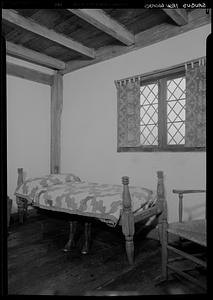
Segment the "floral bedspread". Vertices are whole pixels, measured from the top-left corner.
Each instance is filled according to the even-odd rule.
[[[48,185],[44,185],[47,181],[45,177],[45,181],[41,183],[41,178],[32,184],[31,182],[24,183],[15,193],[21,197],[21,192],[28,194],[27,198],[31,201],[33,205],[44,209],[80,215],[94,217],[106,223],[110,226],[115,226],[119,220],[122,208],[122,199],[123,187],[122,185],[118,185],[95,183],[77,180],[66,181],[65,183],[59,184],[53,184],[48,181]],[[129,187],[131,197],[132,209],[133,212],[138,212],[154,205],[156,200],[156,193],[151,190],[141,187],[133,187]]]
[[[34,178],[30,178],[18,187],[16,188],[15,195],[20,197],[24,197],[26,199],[30,202],[32,202],[33,201],[36,194],[40,189],[44,188],[48,188],[54,185],[59,185],[70,182],[77,182],[81,181],[79,177],[71,173],[67,174],[50,174],[45,176]]]

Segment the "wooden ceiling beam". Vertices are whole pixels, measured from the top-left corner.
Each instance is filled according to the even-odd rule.
[[[188,22],[188,17],[186,9],[162,9],[177,25],[182,26],[187,24]]]
[[[7,55],[8,55],[21,59],[43,66],[47,67],[52,69],[61,70],[65,69],[65,64],[64,62],[49,56],[33,50],[31,50],[22,46],[13,43],[8,41],[6,41],[6,51]]]
[[[15,25],[25,29],[38,35],[42,37],[46,38],[63,46],[72,50],[73,50],[90,58],[95,58],[95,52],[93,48],[89,48],[78,42],[77,42],[70,38],[68,38],[64,35],[58,33],[33,21],[20,15],[16,12],[12,10],[6,9],[2,9],[2,19],[7,21]]]
[[[135,44],[129,47],[125,46],[113,46],[103,47],[96,51],[96,58],[92,60],[85,60],[87,61],[79,60],[71,61],[66,64],[66,69],[59,71],[61,74],[65,74],[87,66],[103,61],[125,54],[130,52],[153,44],[181,34],[207,24],[211,23],[211,9],[208,15],[204,9],[195,9],[190,12],[188,16],[189,21],[186,25],[180,26],[175,26],[171,24],[163,23],[146,30],[139,33],[135,36]]]
[[[15,64],[7,62],[6,67],[7,74],[10,75],[21,78],[41,83],[48,85],[52,85],[53,83],[53,75],[46,74],[39,71],[28,68]]]
[[[134,35],[130,32],[123,26],[119,23],[110,17],[101,9],[67,9],[71,12],[76,15],[90,24],[91,24],[102,31],[110,35],[114,38],[129,46],[133,44],[134,44],[135,40]]]

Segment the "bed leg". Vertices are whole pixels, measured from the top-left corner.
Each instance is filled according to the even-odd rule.
[[[162,229],[162,239],[161,244],[162,250],[162,280],[167,280],[168,276],[168,270],[167,265],[168,261],[167,244],[168,240],[167,227],[167,222],[163,221],[161,225]]]
[[[134,264],[134,240],[133,240],[135,228],[134,223],[134,216],[131,209],[131,196],[130,196],[128,184],[129,184],[129,178],[125,176],[123,178],[122,176],[123,190],[123,209],[121,218],[122,222],[122,231],[125,237],[125,242],[126,252],[128,259],[128,261],[130,265]]]
[[[24,223],[24,202],[22,198],[18,197],[16,197],[16,201],[18,208],[18,213],[19,223],[22,224]]]
[[[82,254],[87,254],[89,251],[90,244],[91,238],[91,223],[85,222],[84,233],[84,244],[81,251]]]
[[[25,206],[26,205],[25,202],[28,201],[24,199],[16,196],[16,202],[18,207],[18,211],[19,223],[22,224],[23,224],[24,220],[24,216]],[[24,179],[24,177],[23,168],[18,168],[17,171],[18,172],[17,187],[18,187],[23,183]]]
[[[125,242],[126,252],[129,264],[132,265],[134,264],[134,247],[133,236],[125,236]]]
[[[164,185],[163,178],[163,174],[162,170],[157,172],[158,178],[157,193],[158,203],[157,203],[160,214],[158,218],[159,222],[158,227],[159,237],[161,245],[161,259],[162,271],[161,275],[160,280],[161,281],[167,280],[168,274],[167,262],[168,258],[167,248],[168,238],[167,228],[168,224],[167,217],[167,205],[165,195]]]
[[[77,226],[77,221],[70,221],[69,224],[70,226],[69,239],[65,246],[63,250],[65,251],[63,252],[67,252],[72,250],[71,249],[74,245],[74,237],[76,232]]]

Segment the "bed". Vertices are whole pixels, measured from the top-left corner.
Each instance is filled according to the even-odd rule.
[[[160,241],[161,239],[163,227],[166,221],[166,204],[164,192],[163,171],[157,171],[157,187],[155,191],[143,187],[133,186],[129,186],[129,177],[125,176],[122,177],[122,185],[109,184],[105,184],[94,182],[82,181],[79,177],[72,173],[66,174],[59,174],[56,169],[54,174],[51,174],[40,177],[24,180],[23,172],[23,168],[19,168],[17,186],[15,193],[17,205],[18,205],[19,219],[21,223],[29,205],[44,210],[62,212],[70,215],[70,229],[69,238],[64,248],[65,252],[71,250],[77,225],[77,222],[72,217],[77,215],[85,219],[85,240],[82,253],[88,253],[90,239],[91,237],[91,224],[87,219],[94,218],[102,222],[111,227],[121,226],[125,241],[126,252],[129,264],[134,264],[134,244],[135,224],[145,220],[149,221],[152,218],[156,218],[158,226]]]

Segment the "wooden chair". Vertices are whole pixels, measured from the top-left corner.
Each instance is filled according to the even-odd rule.
[[[164,226],[163,230],[161,243],[162,249],[162,275],[161,282],[168,279],[168,272],[169,270],[182,276],[188,280],[203,288],[206,286],[194,277],[186,272],[194,268],[185,269],[175,266],[174,267],[174,262],[182,259],[186,259],[192,261],[197,266],[201,266],[206,268],[206,260],[199,258],[200,253],[192,254],[184,248],[183,241],[189,241],[205,247],[207,246],[206,237],[206,219],[195,220],[189,221],[183,221],[182,217],[183,211],[183,195],[193,193],[205,193],[205,190],[173,190],[173,193],[178,194],[179,204],[179,221],[174,223],[170,223],[166,222],[166,226]],[[179,238],[179,243],[175,243],[178,245],[171,244],[169,241],[169,234],[173,234]],[[177,257],[169,258],[169,251],[173,252],[178,255]]]

